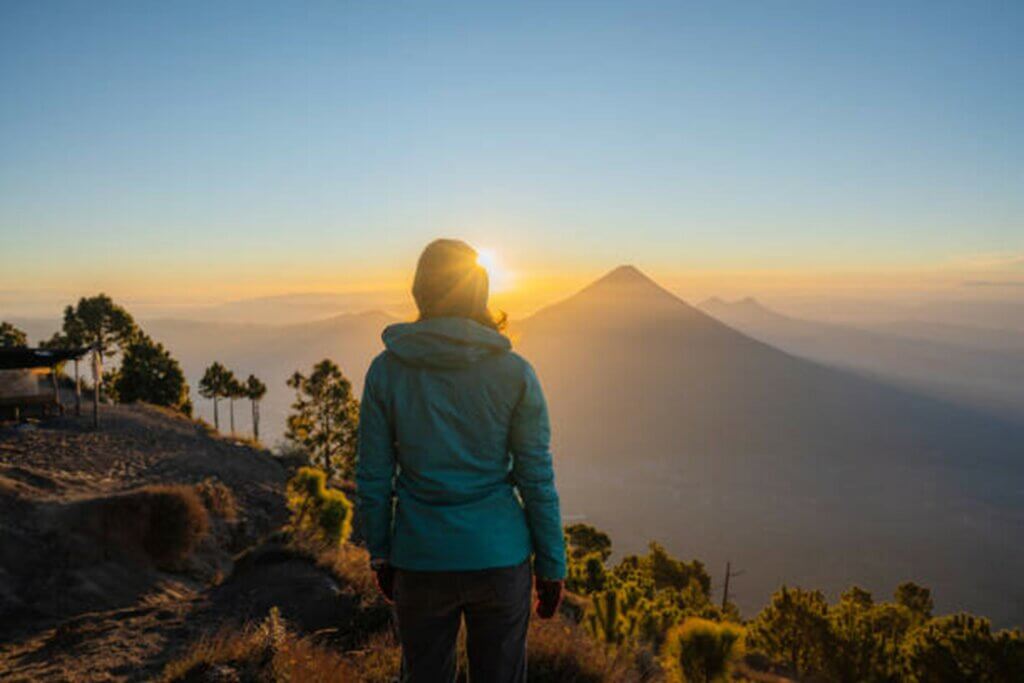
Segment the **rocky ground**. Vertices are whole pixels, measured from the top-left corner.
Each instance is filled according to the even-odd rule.
[[[0,424],[0,680],[128,681],[153,679],[176,652],[202,634],[224,626],[248,599],[232,586],[243,581],[234,572],[234,557],[278,528],[286,518],[283,491],[287,471],[267,451],[210,434],[204,426],[173,413],[142,405],[138,406],[103,406],[100,429],[93,432],[85,418],[64,417],[30,425]],[[97,528],[111,523],[95,513],[108,501],[150,485],[203,483],[227,487],[236,502],[229,514],[211,514],[209,530],[185,560],[169,566],[110,542],[124,538]],[[303,566],[310,570],[309,584],[330,582],[306,560],[294,559],[291,572],[278,569],[291,585]],[[274,584],[252,576],[274,563],[250,563],[246,581],[272,591]],[[133,520],[113,520],[119,529]],[[338,587],[326,585],[329,600]],[[264,596],[263,603],[276,601],[273,596]]]

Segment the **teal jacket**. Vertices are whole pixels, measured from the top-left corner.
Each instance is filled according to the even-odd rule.
[[[510,341],[500,333],[465,318],[438,318],[389,326],[382,335],[386,348],[372,363],[366,377],[361,405],[357,469],[357,516],[372,559],[387,559],[396,567],[411,570],[469,570],[513,566],[535,554],[535,572],[543,578],[563,579],[566,571],[564,541],[549,444],[550,428],[545,399],[530,363],[511,351]]]

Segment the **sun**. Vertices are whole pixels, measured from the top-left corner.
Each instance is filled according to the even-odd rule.
[[[511,287],[512,281],[512,276],[511,272],[504,268],[497,253],[494,249],[486,248],[477,249],[477,263],[485,269],[488,273],[490,285],[490,289],[492,293],[499,293],[507,290]]]

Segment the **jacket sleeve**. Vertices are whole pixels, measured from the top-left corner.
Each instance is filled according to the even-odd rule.
[[[548,579],[563,579],[566,574],[565,544],[561,520],[559,500],[555,485],[550,444],[550,426],[546,403],[540,384],[533,369],[527,365],[523,392],[513,414],[510,435],[510,448],[513,458],[512,476],[524,504],[535,552],[535,570],[538,576]]]
[[[393,509],[394,481],[396,463],[395,440],[387,406],[380,394],[381,368],[379,362],[374,362],[367,373],[360,408],[359,432],[356,471],[357,497],[357,514],[365,543],[372,559],[389,560]]]

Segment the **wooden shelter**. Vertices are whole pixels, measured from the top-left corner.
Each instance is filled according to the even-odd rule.
[[[0,415],[11,414],[18,420],[26,411],[37,410],[45,416],[52,410],[63,414],[63,406],[61,402],[57,366],[64,362],[78,360],[90,351],[89,347],[72,349],[53,349],[17,347],[13,348],[0,348]]]

